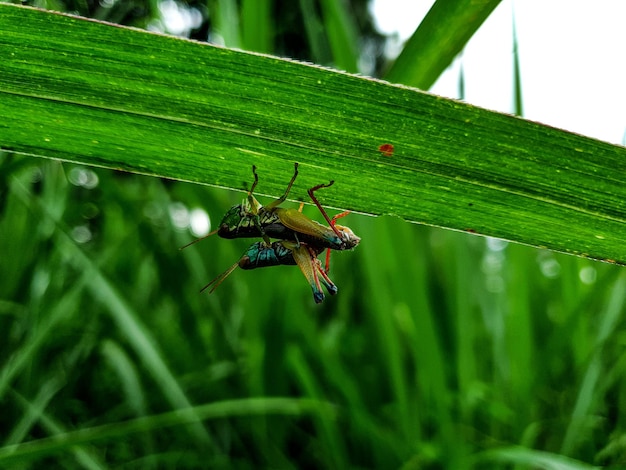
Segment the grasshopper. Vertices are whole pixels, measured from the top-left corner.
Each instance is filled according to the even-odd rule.
[[[294,173],[283,195],[266,206],[262,206],[252,194],[258,183],[258,177],[255,166],[252,167],[254,181],[246,199],[240,204],[232,207],[221,220],[218,229],[201,238],[195,240],[184,247],[188,246],[216,233],[221,237],[229,239],[242,238],[262,237],[267,246],[271,245],[271,238],[290,241],[303,242],[311,246],[337,250],[353,249],[361,240],[349,228],[336,224],[336,220],[347,215],[348,211],[339,214],[330,219],[314,194],[317,190],[331,186],[335,181],[325,184],[321,184],[308,190],[308,194],[330,226],[325,226],[309,218],[301,213],[303,204],[297,209],[287,209],[279,207],[287,198],[293,184],[298,174],[298,162],[294,166]]]
[[[339,291],[323,269],[317,257],[325,248],[312,247],[305,244],[287,241],[275,241],[268,246],[263,242],[257,242],[253,244],[245,251],[240,260],[210,282],[203,288],[201,292],[211,287],[209,293],[213,292],[237,267],[246,270],[279,265],[298,265],[300,269],[312,288],[315,303],[321,303],[325,297],[321,289],[320,280],[330,295],[334,295]]]
[[[223,238],[231,239],[238,238],[262,237],[263,241],[252,244],[238,261],[204,287],[202,291],[210,287],[212,292],[238,267],[248,269],[280,265],[298,265],[311,286],[316,304],[324,300],[324,295],[320,286],[320,281],[325,287],[331,295],[337,294],[337,288],[328,277],[331,250],[344,250],[351,249],[358,245],[361,240],[349,228],[335,224],[336,220],[347,215],[348,211],[335,215],[331,220],[313,193],[320,189],[330,187],[334,181],[316,186],[308,190],[308,194],[329,224],[325,226],[302,214],[303,202],[298,209],[287,209],[279,207],[286,199],[298,174],[298,163],[295,163],[293,175],[281,197],[265,206],[260,204],[253,194],[258,182],[256,167],[252,166],[254,181],[248,194],[241,204],[232,207],[223,217],[218,229],[188,244],[184,248],[216,233]],[[324,270],[317,257],[323,250],[328,250]],[[272,243],[271,237],[279,240]]]

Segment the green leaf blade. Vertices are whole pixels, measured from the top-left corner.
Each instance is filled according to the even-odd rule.
[[[390,214],[411,221],[488,235],[555,250],[625,263],[626,191],[621,179],[626,167],[626,149],[507,115],[503,115],[407,88],[282,59],[246,53],[11,5],[0,5],[0,112],[5,118],[0,128],[0,146],[5,150],[238,189],[250,178],[250,165],[257,165],[261,177],[260,194],[281,194],[295,161],[301,162],[301,174],[292,194],[303,199],[307,188],[332,179],[337,183],[321,195],[324,205],[371,214]],[[395,147],[393,155],[384,155],[377,147],[389,143]],[[97,46],[84,47],[86,36]]]

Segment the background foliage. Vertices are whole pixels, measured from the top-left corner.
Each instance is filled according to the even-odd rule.
[[[624,465],[624,272],[617,267],[480,237],[407,224],[392,218],[373,219],[352,215],[345,221],[364,241],[354,252],[335,255],[332,274],[341,292],[317,307],[296,268],[284,267],[248,272],[237,271],[211,296],[197,294],[200,287],[240,257],[249,242],[210,239],[180,253],[177,248],[189,240],[190,209],[204,208],[215,221],[242,195],[199,186],[5,154],[0,158],[0,329],[4,338],[0,344],[0,423],[3,439],[0,464],[20,467],[239,468],[585,468],[601,464]],[[271,2],[271,15],[260,15],[251,2],[216,2],[187,6],[201,11],[203,20],[189,33],[199,39],[220,37],[229,45],[260,49],[351,69],[363,52],[339,50],[347,34],[360,39],[349,42],[380,51],[382,38],[374,32],[362,2],[303,2]],[[120,2],[106,9],[100,3],[46,5],[145,27],[160,19],[156,5]],[[302,18],[316,18],[317,26],[301,23]],[[373,70],[386,69],[379,56]]]

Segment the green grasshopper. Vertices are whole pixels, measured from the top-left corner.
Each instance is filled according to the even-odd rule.
[[[325,184],[321,184],[308,190],[309,196],[318,208],[330,226],[325,226],[309,218],[302,213],[302,203],[299,209],[277,207],[285,201],[298,174],[298,163],[294,163],[294,173],[283,195],[279,198],[266,206],[262,206],[252,194],[258,183],[258,177],[255,166],[252,167],[254,181],[246,199],[240,204],[232,207],[221,220],[218,229],[201,238],[194,240],[186,247],[216,233],[221,237],[229,239],[242,238],[262,237],[267,245],[271,245],[271,238],[290,241],[303,242],[311,246],[337,250],[344,250],[351,249],[358,245],[361,240],[349,228],[336,224],[336,220],[347,215],[348,211],[339,214],[330,219],[314,194],[317,190],[331,186],[335,181]]]
[[[245,270],[280,265],[298,265],[312,289],[315,302],[320,304],[325,298],[320,286],[320,280],[330,295],[335,295],[338,289],[330,279],[323,269],[317,257],[325,248],[311,247],[305,244],[287,241],[275,241],[268,246],[263,242],[257,242],[253,244],[245,251],[240,260],[214,279],[203,288],[201,292],[210,287],[210,294],[238,267]]]

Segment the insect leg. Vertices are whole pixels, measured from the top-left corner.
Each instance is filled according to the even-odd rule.
[[[318,303],[322,302],[325,297],[321,289],[320,283],[315,264],[313,261],[315,259],[310,252],[308,247],[303,244],[298,246],[294,243],[287,244],[283,243],[284,246],[292,250],[293,257],[305,277],[309,283],[313,292],[314,301]]]
[[[259,213],[265,209],[261,205],[256,199],[253,195],[254,190],[258,183],[258,175],[256,171],[256,166],[252,165],[252,170],[254,177],[254,181],[248,193],[247,197],[254,226],[259,230],[261,236],[265,242],[266,246],[270,246],[271,244],[270,238],[266,234],[264,230],[260,221]]]
[[[344,217],[350,214],[352,212],[350,211],[345,211],[343,212],[338,214],[334,216],[331,220],[331,225],[334,226],[337,219]]]
[[[334,222],[330,218],[317,199],[314,195],[314,192],[322,188],[327,188],[333,185],[334,181],[331,180],[328,184],[321,184],[309,189],[308,192],[309,197],[310,197],[322,214],[324,218],[328,223],[331,228],[339,238],[340,240],[344,240],[342,236],[335,226]]]
[[[343,212],[338,214],[333,217],[330,222],[330,225],[337,234],[337,230],[338,231],[335,226],[337,218],[338,219],[344,217],[350,214],[350,211],[345,211]],[[330,266],[331,251],[332,250],[328,249],[327,250],[325,261],[325,266],[324,270],[325,274],[329,272]],[[343,241],[343,237],[340,236],[340,237]]]
[[[298,165],[299,165],[296,161],[294,164],[294,173],[284,193],[281,197],[264,207],[264,211],[269,211],[273,209],[283,203],[286,199],[298,174]]]
[[[327,273],[329,272],[330,266],[331,250],[330,248],[326,250],[327,254],[326,252],[325,265],[324,272]]]
[[[338,288],[334,284],[327,274],[322,268],[321,263],[318,258],[314,258],[314,262],[315,266],[321,277],[320,280],[327,290],[331,296],[337,294]]]
[[[254,181],[248,193],[248,198],[252,197],[252,195],[258,183],[258,176],[256,172],[256,166],[254,165],[252,166],[252,170],[254,177]]]

